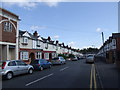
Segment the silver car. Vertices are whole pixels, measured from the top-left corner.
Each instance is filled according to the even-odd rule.
[[[66,60],[62,57],[61,56],[59,57],[53,58],[51,61],[52,64],[65,64],[66,62]]]
[[[33,73],[33,69],[34,69],[32,65],[27,64],[24,62],[20,60],[8,60],[0,62],[1,66],[0,64],[1,67],[0,71],[0,75],[1,75],[7,79],[11,79],[13,76],[26,73],[32,74]]]
[[[94,63],[94,55],[88,55],[86,58],[86,63]]]

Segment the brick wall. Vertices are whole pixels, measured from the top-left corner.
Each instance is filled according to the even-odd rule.
[[[4,31],[4,24],[3,23],[1,24],[0,25],[1,28],[0,29],[3,29],[1,30],[0,30],[2,35],[1,36],[3,37],[0,37],[0,41],[4,42],[15,43],[16,43],[16,31],[13,25],[12,24],[13,29],[12,27],[12,32]],[[16,22],[12,20],[11,20],[15,25],[17,28],[17,22]],[[6,19],[8,18],[3,17],[0,16],[1,19],[2,17],[2,20]]]

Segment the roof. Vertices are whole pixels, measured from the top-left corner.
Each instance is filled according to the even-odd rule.
[[[20,20],[18,15],[15,14],[3,8],[0,8],[1,11],[2,9],[2,12],[5,12],[10,14],[18,18],[18,20]]]
[[[25,33],[27,32],[29,35],[31,39],[37,39],[41,36],[37,36],[37,37],[33,35],[27,31],[23,31],[19,30],[19,36],[21,36]]]

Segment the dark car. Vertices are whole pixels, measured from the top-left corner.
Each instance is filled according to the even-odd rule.
[[[30,64],[34,67],[35,70],[42,70],[46,68],[51,68],[51,62],[50,62],[45,59],[37,59],[33,60]]]

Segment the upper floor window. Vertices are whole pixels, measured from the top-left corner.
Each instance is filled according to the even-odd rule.
[[[45,48],[48,49],[48,43],[45,43]]]
[[[37,40],[36,43],[37,43],[37,47],[40,47],[40,40]]]
[[[28,38],[26,37],[23,38],[23,43],[28,43]]]
[[[11,23],[9,22],[4,22],[4,31],[12,32],[13,27]]]

